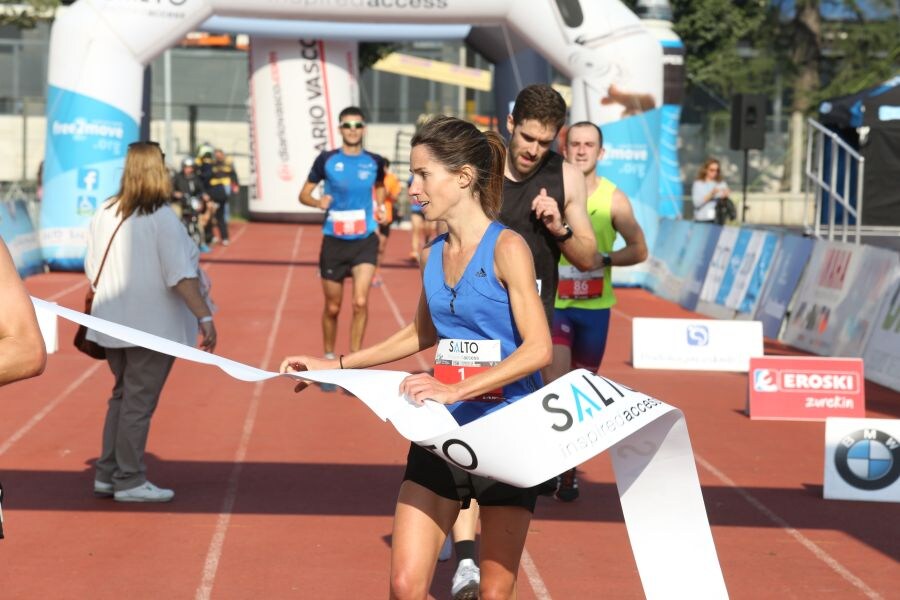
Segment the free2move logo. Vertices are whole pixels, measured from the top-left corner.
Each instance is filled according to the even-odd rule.
[[[866,428],[854,432],[843,437],[837,446],[834,456],[835,466],[842,479],[850,485],[859,489],[872,491],[887,488],[896,482],[900,476],[900,443],[892,436],[875,428]]]

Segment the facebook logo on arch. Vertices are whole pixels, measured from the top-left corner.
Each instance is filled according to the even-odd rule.
[[[79,168],[77,184],[79,190],[84,190],[77,197],[77,214],[83,216],[91,216],[96,210],[97,200],[96,195],[100,178],[98,169],[92,168]]]
[[[77,184],[79,189],[83,189],[87,192],[94,192],[97,190],[99,183],[99,171],[94,168],[80,168],[78,174],[78,180]]]

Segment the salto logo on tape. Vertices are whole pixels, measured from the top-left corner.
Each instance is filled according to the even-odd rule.
[[[686,329],[687,343],[692,346],[707,346],[709,343],[709,331],[707,326],[703,325],[688,325]]]

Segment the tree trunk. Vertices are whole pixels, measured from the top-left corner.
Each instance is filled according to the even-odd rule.
[[[791,160],[787,162],[782,183],[785,188],[789,182],[791,192],[799,192],[802,173],[802,158],[797,162],[797,148],[802,148],[804,117],[811,111],[813,95],[819,89],[819,73],[821,53],[821,21],[819,0],[797,0],[796,5],[796,12],[792,25],[792,38],[794,42],[790,60],[798,72],[793,86],[792,117],[790,122],[789,141],[788,148],[794,149],[791,153]],[[798,154],[802,156],[802,150]]]

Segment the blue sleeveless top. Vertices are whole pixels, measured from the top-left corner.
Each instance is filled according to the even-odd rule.
[[[429,309],[439,339],[484,340],[500,340],[501,360],[513,353],[523,341],[514,323],[508,292],[494,276],[494,254],[496,241],[505,227],[497,222],[491,222],[458,283],[452,288],[445,282],[443,264],[443,250],[448,234],[441,235],[433,242],[424,272],[424,288]],[[461,426],[515,401],[541,387],[543,382],[538,371],[503,387],[503,401],[465,400],[446,406]]]

